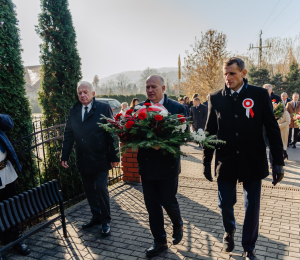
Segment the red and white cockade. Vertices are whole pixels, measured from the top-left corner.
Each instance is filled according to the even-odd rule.
[[[251,114],[251,118],[255,117],[254,116],[254,113],[252,107],[253,109],[254,103],[255,102],[251,99],[249,98],[245,98],[247,99],[244,99],[243,103],[242,103],[244,108],[246,109],[246,116],[249,118]]]

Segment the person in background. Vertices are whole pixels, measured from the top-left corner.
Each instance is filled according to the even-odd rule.
[[[203,106],[204,105],[208,108],[209,97],[209,93],[206,98],[206,100],[207,101],[203,102]]]
[[[285,106],[286,106],[288,102],[292,101],[292,100],[288,98],[288,96],[286,92],[283,92],[281,95],[281,99]]]
[[[111,231],[110,226],[111,217],[110,210],[110,199],[108,189],[108,178],[109,170],[117,166],[120,160],[118,157],[114,142],[113,136],[107,132],[97,124],[103,121],[101,115],[113,119],[112,111],[109,104],[95,100],[95,92],[92,85],[88,82],[82,81],[78,83],[77,91],[79,100],[75,105],[71,107],[64,133],[64,136],[61,159],[62,166],[69,169],[68,161],[75,141],[76,143],[76,162],[79,173],[80,172],[85,192],[92,214],[92,218],[89,222],[82,225],[82,229],[91,228],[102,223],[102,236],[109,236]]]
[[[184,104],[186,108],[187,113],[187,117],[189,120],[190,114],[189,116],[190,109],[190,105],[189,98],[190,97],[186,96],[182,99],[184,99]]]
[[[194,105],[190,110],[190,118],[193,123],[193,131],[198,131],[198,129],[200,129],[204,130],[206,122],[207,116],[207,109],[204,105],[200,104],[200,99],[197,97],[193,99],[193,103]]]
[[[297,138],[299,131],[298,125],[295,122],[296,118],[295,120],[294,114],[296,114],[300,112],[300,108],[299,95],[297,92],[295,92],[292,97],[292,101],[288,102],[286,108],[289,114],[290,114],[291,122],[289,128],[288,146],[292,144],[292,148],[296,148]],[[292,132],[294,132],[293,135],[293,140],[291,143],[292,136]]]
[[[196,93],[195,93],[192,98],[192,101],[190,101],[189,109],[190,108],[194,106],[194,101],[193,103],[194,98],[196,98],[200,96]]]
[[[183,97],[179,97],[181,98],[178,98],[178,102],[183,105],[186,109],[187,113],[187,122],[188,120],[189,115],[188,111],[189,111],[188,107],[185,102]]]
[[[281,102],[281,98],[277,95],[273,93],[272,86],[271,84],[265,84],[264,83],[263,88],[267,89],[271,102],[272,100],[276,100],[275,104],[276,103],[277,103]]]
[[[283,150],[284,160],[287,159],[288,159],[287,149],[289,132],[289,127],[291,120],[290,116],[285,107],[282,117],[278,119],[276,118],[281,132],[281,136],[283,145]]]
[[[183,97],[179,97],[178,100],[179,103],[184,105],[184,101]]]
[[[124,112],[125,113],[128,109],[128,103],[127,102],[123,102],[121,105],[121,113]]]
[[[134,108],[138,103],[139,105],[139,99],[137,98],[133,98],[130,105],[130,109],[134,109]]]
[[[17,195],[16,186],[16,181],[18,177],[16,172],[12,165],[13,163],[18,168],[21,173],[22,168],[20,164],[17,156],[13,147],[11,143],[3,131],[9,131],[13,128],[14,124],[13,120],[9,115],[5,114],[0,114],[0,202],[7,200],[13,196]],[[1,235],[1,242],[5,245],[22,237],[21,229],[17,226],[13,228],[3,232]],[[30,250],[22,241],[12,247],[18,251],[18,253],[24,256],[30,254]],[[1,254],[0,259],[2,260]]]

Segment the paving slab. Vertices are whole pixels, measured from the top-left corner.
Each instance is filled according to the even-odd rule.
[[[148,215],[144,204],[141,184],[120,182],[110,187],[112,221],[111,225],[112,235],[105,238],[101,236],[101,226],[97,226],[91,229],[82,230],[81,225],[92,217],[86,200],[81,202],[66,210],[67,215],[66,219],[67,223],[68,238],[63,237],[61,222],[57,221],[53,224],[25,240],[33,252],[27,257],[19,257],[14,250],[4,254],[4,259],[146,259],[144,250],[152,245],[153,241],[148,222]],[[184,237],[180,244],[175,246],[171,244],[172,236],[172,225],[169,218],[165,212],[165,226],[167,233],[169,249],[153,259],[200,259],[209,260],[232,259],[241,260],[243,249],[241,245],[242,230],[244,215],[244,206],[242,185],[237,185],[237,202],[234,209],[237,223],[237,229],[235,237],[236,245],[234,252],[230,254],[224,253],[222,249],[222,238],[224,233],[221,216],[217,204],[217,181],[209,182],[204,179],[202,172],[202,150],[194,144],[190,144],[182,149],[188,155],[182,159],[182,172],[179,179],[178,198],[184,223]],[[300,260],[300,158],[296,155],[300,149],[299,145],[296,149],[289,151],[290,156],[285,168],[286,175],[282,183],[275,187],[271,186],[271,176],[263,181],[261,205],[259,235],[256,248],[256,253],[259,259],[268,260],[277,259],[292,260]]]

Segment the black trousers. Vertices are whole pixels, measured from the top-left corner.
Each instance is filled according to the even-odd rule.
[[[176,198],[176,195],[178,187],[178,177],[173,179],[159,180],[146,180],[142,175],[142,182],[144,198],[146,207],[149,214],[149,218],[150,228],[153,236],[156,243],[167,243],[165,228],[164,230],[164,218],[163,211],[162,207],[164,207],[172,222],[174,228],[179,228],[183,223],[181,216],[178,202]]]
[[[288,143],[296,144],[297,142],[297,137],[299,132],[299,128],[289,128],[289,130]],[[292,139],[292,133],[294,129],[293,141],[291,141]]]
[[[12,241],[14,241],[21,237],[21,231],[19,227],[17,226],[1,233],[1,242],[5,245],[11,242]],[[0,202],[1,202],[8,199],[13,197],[13,196],[17,195],[16,188],[16,181],[6,185],[5,188],[1,189],[0,190]]]
[[[93,215],[93,219],[99,219],[103,223],[110,223],[111,219],[110,212],[110,201],[108,189],[108,172],[101,172],[103,173],[81,175],[86,196],[91,209]]]

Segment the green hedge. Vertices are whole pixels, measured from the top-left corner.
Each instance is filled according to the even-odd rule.
[[[127,102],[129,106],[133,98],[138,98],[140,102],[146,101],[147,97],[145,94],[137,94],[135,95],[98,95],[95,97],[100,98],[109,98],[118,100],[120,103]],[[168,95],[168,99],[169,98],[177,101],[179,99],[174,95]]]

